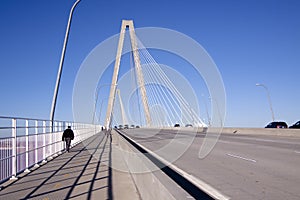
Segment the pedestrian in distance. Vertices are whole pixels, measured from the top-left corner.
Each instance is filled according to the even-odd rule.
[[[64,130],[62,138],[62,141],[65,141],[66,147],[66,149],[69,153],[71,142],[71,140],[75,139],[74,138],[74,133],[71,128],[71,126],[67,126],[69,127],[65,130]]]

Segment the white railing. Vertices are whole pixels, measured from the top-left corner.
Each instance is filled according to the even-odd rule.
[[[97,133],[101,130],[101,125],[96,125],[63,121],[53,121],[54,130],[52,133],[52,122],[48,120],[34,119],[24,118],[2,117],[0,115],[0,183],[9,179],[16,179],[18,174],[24,172],[29,172],[31,167],[38,167],[40,163],[45,163],[48,159],[61,154],[64,149],[64,142],[62,142],[62,132],[69,126],[71,126],[75,136],[71,146],[73,146]]]

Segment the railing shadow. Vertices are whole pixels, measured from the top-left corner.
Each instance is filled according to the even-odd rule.
[[[0,199],[42,199],[46,198],[53,199],[75,199],[73,198],[88,199],[113,199],[112,188],[112,180],[111,159],[112,153],[111,138],[110,134],[105,134],[102,132],[91,138],[83,144],[75,146],[70,153],[65,153],[22,178],[0,191]]]

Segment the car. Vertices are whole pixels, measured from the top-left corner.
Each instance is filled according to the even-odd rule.
[[[297,122],[288,128],[300,129],[300,121]]]
[[[176,127],[180,127],[180,124],[177,123],[173,126]]]
[[[140,128],[140,126],[138,125],[134,128]]]
[[[119,125],[119,126],[118,130],[122,130],[123,129],[123,125]]]
[[[186,124],[185,127],[193,127],[192,124]]]
[[[286,122],[279,121],[277,122],[273,121],[275,122],[271,122],[264,128],[288,128],[288,124],[287,126]]]
[[[129,125],[127,124],[125,124],[124,127],[124,129],[129,129]]]

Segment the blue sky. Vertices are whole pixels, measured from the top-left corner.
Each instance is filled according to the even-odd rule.
[[[81,64],[90,51],[102,41],[115,34],[119,33],[122,19],[133,19],[136,27],[162,27],[172,29],[186,34],[201,44],[207,51],[213,59],[218,67],[224,82],[227,98],[227,111],[225,125],[237,127],[264,127],[271,119],[266,93],[262,87],[256,87],[255,83],[264,83],[269,89],[276,119],[286,121],[289,125],[300,120],[300,95],[297,89],[300,85],[299,75],[300,71],[300,0],[216,0],[166,1],[160,0],[144,1],[140,0],[118,1],[82,0],[75,10],[65,60],[57,106],[56,119],[65,120],[72,120],[72,91],[76,74]],[[16,116],[48,119],[64,36],[70,8],[75,1],[65,0],[0,0],[0,89],[1,93],[0,104],[0,116]]]

